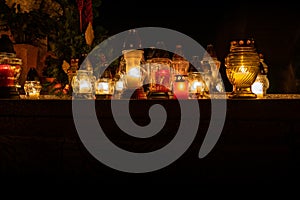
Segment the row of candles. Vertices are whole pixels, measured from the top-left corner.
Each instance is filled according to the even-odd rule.
[[[212,45],[209,45],[201,61],[196,59],[197,63],[202,65],[202,71],[189,71],[191,66],[189,61],[175,51],[173,58],[163,57],[155,57],[147,60],[143,60],[144,54],[144,50],[138,49],[123,50],[123,56],[125,63],[125,72],[118,71],[115,77],[106,76],[101,76],[97,79],[93,74],[93,67],[75,70],[70,81],[73,91],[73,98],[93,99],[97,98],[106,99],[119,99],[123,98],[146,99],[160,98],[190,99],[209,98],[209,94],[217,92],[222,93],[226,91],[219,73],[221,63],[216,56],[211,54]],[[230,52],[225,60],[226,71],[227,77],[234,87],[230,97],[245,98],[264,97],[269,86],[268,80],[266,76],[268,69],[262,58],[255,51],[254,40],[249,40],[232,41]],[[0,53],[0,86],[2,91],[8,91],[3,95],[14,95],[17,87],[20,87],[19,80],[21,70],[22,61],[13,54]],[[26,81],[24,87],[27,96],[34,98],[38,98],[41,90],[41,84],[37,81]],[[177,44],[176,50],[181,50],[182,46]],[[146,92],[144,86],[147,85]],[[196,65],[194,61],[192,65]]]
[[[211,74],[209,72],[189,72],[190,63],[182,57],[178,60],[174,59],[174,60],[164,57],[158,57],[150,59],[143,63],[141,62],[143,57],[144,50],[125,50],[123,54],[126,65],[126,73],[122,73],[120,72],[117,74],[118,78],[101,77],[96,79],[91,70],[78,70],[77,75],[73,77],[72,82],[73,93],[75,97],[86,98],[111,98],[117,99],[129,97],[123,94],[129,91],[134,94],[130,97],[135,99],[172,98],[179,99],[202,98],[208,97],[209,89],[208,82],[203,79]],[[147,85],[146,92],[143,85]],[[207,80],[211,79],[209,76]]]
[[[207,70],[201,71],[189,71],[190,62],[180,56],[176,59],[171,59],[164,57],[158,57],[150,59],[143,63],[142,60],[144,51],[139,49],[122,51],[126,65],[126,72],[117,74],[118,78],[103,77],[96,79],[91,70],[78,70],[72,81],[73,93],[76,97],[93,99],[94,98],[110,98],[118,99],[122,98],[149,99],[157,98],[192,99],[209,98],[209,93],[224,93],[225,89],[221,78],[219,72],[221,62],[215,57],[205,57],[199,62],[203,65],[208,65]],[[268,80],[265,74],[258,73],[259,66],[249,66],[241,64],[237,70],[227,69],[227,75],[234,88],[232,93],[239,97],[254,97],[262,98],[266,95],[266,91],[269,86]],[[123,95],[128,91],[132,92],[133,96]],[[147,94],[144,89],[145,82],[147,85]],[[244,63],[248,63],[245,59]]]

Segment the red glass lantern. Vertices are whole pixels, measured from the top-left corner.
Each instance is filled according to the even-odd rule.
[[[175,98],[178,99],[188,99],[189,95],[189,90],[188,77],[185,75],[175,75],[175,79],[173,83],[173,93]]]

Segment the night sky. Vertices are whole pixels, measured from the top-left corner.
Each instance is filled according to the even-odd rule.
[[[248,37],[252,37],[256,42],[257,50],[264,55],[266,63],[269,65],[270,93],[292,93],[297,92],[296,87],[296,79],[300,79],[298,67],[300,69],[300,40],[298,39],[300,34],[300,7],[290,0],[279,2],[261,2],[257,0],[249,1],[225,1],[221,0],[215,1],[186,0],[177,2],[169,0],[155,0],[147,1],[129,0],[125,1],[115,0],[103,0],[100,9],[100,17],[96,20],[107,29],[110,35],[116,34],[129,29],[149,26],[154,27],[162,27],[172,29],[180,32],[194,39],[205,48],[207,44],[212,44],[215,46],[219,60],[224,64],[224,58],[228,54],[230,40]],[[226,79],[224,66],[221,66],[221,74]]]

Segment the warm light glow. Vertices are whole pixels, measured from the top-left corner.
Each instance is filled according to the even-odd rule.
[[[41,86],[39,81],[26,81],[24,85],[24,89],[26,96],[27,96],[31,99],[38,99],[40,95],[40,92],[42,88],[42,86]]]
[[[189,96],[188,89],[188,82],[186,81],[181,81],[179,82],[174,82],[173,88],[173,92],[176,97],[176,98],[181,99],[188,99],[188,94]]]
[[[98,94],[109,94],[109,83],[107,82],[99,82],[98,84],[97,82],[96,89],[95,93]]]
[[[191,92],[194,93],[198,93],[203,91],[203,83],[198,81],[194,81],[191,85]]]
[[[142,76],[140,66],[141,59],[143,58],[143,51],[141,50],[127,50],[123,51],[125,62],[126,60],[126,74],[125,78],[126,82],[126,87],[129,89],[135,89],[141,86],[142,84]]]
[[[217,91],[220,92],[224,92],[224,88],[222,84],[220,83],[219,82],[216,86]]]
[[[29,92],[29,98],[34,99],[39,98],[40,93],[33,90],[32,92]]]
[[[131,88],[133,89],[137,88],[141,86],[141,77],[140,68],[139,66],[137,67],[130,68],[126,76],[125,75],[126,80],[127,88]]]
[[[129,76],[135,78],[140,78],[141,77],[140,68],[141,67],[138,66],[130,68],[127,74]]]
[[[252,92],[256,94],[258,97],[262,97],[263,95],[263,84],[261,82],[257,82],[257,81],[253,83],[251,87]]]
[[[246,77],[247,77],[249,73],[247,69],[247,68],[242,65],[242,66],[239,67],[238,72],[235,72],[233,76],[236,84],[239,84],[243,82],[245,78]]]
[[[186,87],[185,86],[184,82],[182,82],[178,83],[177,87],[178,85],[177,89],[181,91],[184,91]]]
[[[119,81],[116,82],[116,91],[122,91],[124,88],[124,82],[119,80]]]
[[[92,89],[91,87],[91,83],[89,81],[85,80],[80,80],[79,85],[79,93],[90,93]]]
[[[242,65],[239,69],[239,72],[244,73],[248,72],[247,71],[247,68]]]

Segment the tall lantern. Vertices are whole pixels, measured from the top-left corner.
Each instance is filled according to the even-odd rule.
[[[125,85],[125,89],[123,95],[124,98],[128,98],[139,99],[145,98],[146,96],[142,87],[146,72],[145,71],[141,66],[141,63],[143,59],[144,53],[144,52],[141,48],[141,41],[135,29],[132,29],[128,31],[128,33],[127,37],[125,40],[122,53],[125,61],[126,69],[125,75],[124,77]]]
[[[260,63],[259,56],[254,46],[254,39],[246,39],[248,40],[243,40],[231,41],[230,52],[225,59],[226,73],[228,78],[230,82],[233,86],[233,90],[229,97],[232,98],[255,98],[258,96],[252,92],[251,87],[255,80],[259,72],[259,65]]]

